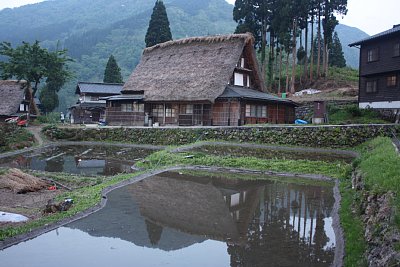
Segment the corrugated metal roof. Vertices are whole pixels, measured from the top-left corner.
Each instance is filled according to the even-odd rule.
[[[388,30],[377,34],[366,38],[354,43],[349,44],[350,47],[363,44],[370,41],[384,37],[397,33],[400,33],[400,25],[395,25],[394,27]]]
[[[241,87],[231,86],[227,86],[224,92],[217,98],[241,98],[253,100],[258,100],[272,102],[279,102],[286,103],[294,105],[298,105],[296,103],[290,100],[277,97],[270,94],[250,89]]]
[[[121,91],[123,87],[123,84],[117,84],[99,83],[79,82],[76,89],[76,94],[84,93],[105,94],[113,95],[120,94]]]

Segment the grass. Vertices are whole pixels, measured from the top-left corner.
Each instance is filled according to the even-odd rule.
[[[377,123],[377,124],[384,123],[388,122],[380,118],[380,114],[376,111],[371,109],[359,109],[357,105],[349,105],[345,107],[340,109],[336,108],[338,107],[330,106],[328,107],[329,121],[330,124],[360,124]]]
[[[366,260],[364,256],[367,247],[366,242],[364,238],[364,230],[362,221],[360,217],[355,213],[353,209],[354,205],[358,205],[357,200],[354,190],[351,189],[351,185],[350,176],[346,179],[341,179],[340,190],[342,199],[341,202],[341,207],[339,212],[341,224],[344,232],[345,242],[345,249],[344,266],[349,267],[356,267],[367,266]]]
[[[24,128],[11,124],[0,125],[0,153],[9,151],[16,150],[32,146],[34,143],[34,139],[33,135]]]
[[[142,173],[136,173],[134,174],[123,174],[115,176],[111,179],[100,184],[92,186],[87,187],[83,187],[75,190],[66,192],[60,195],[56,198],[56,202],[61,201],[66,198],[71,198],[74,200],[74,204],[68,211],[50,214],[24,224],[14,227],[7,227],[0,230],[0,240],[4,240],[13,236],[30,232],[33,229],[45,226],[45,225],[50,224],[75,215],[80,212],[88,209],[94,206],[100,202],[102,196],[101,193],[103,189],[119,182],[133,177]]]
[[[60,123],[60,113],[58,112],[51,112],[44,115],[38,116],[36,120],[36,122],[40,123],[41,124],[45,123],[52,124]]]
[[[359,74],[358,70],[348,67],[341,68],[335,67],[329,67],[328,73],[328,77],[333,80],[343,82],[350,82],[357,83],[359,79]]]
[[[373,191],[379,193],[385,193],[390,191],[394,192],[396,196],[400,196],[400,158],[393,145],[389,137],[379,137],[363,144],[359,148],[362,156],[359,160],[355,162],[356,166],[360,169],[363,174],[366,190]],[[396,210],[396,223],[399,228],[400,226],[400,218],[399,214],[400,210],[400,198],[396,198],[394,205]]]
[[[141,168],[148,169],[156,169],[165,166],[188,165],[194,165],[213,166],[239,168],[259,170],[267,170],[279,172],[283,172],[307,174],[318,174],[336,178],[344,177],[348,171],[350,167],[349,165],[341,162],[330,163],[319,161],[297,160],[286,160],[276,159],[264,160],[254,157],[231,157],[213,156],[202,153],[171,153],[166,150],[164,150],[151,154],[144,162],[136,164]]]
[[[400,195],[400,158],[393,146],[390,138],[383,137],[379,137],[360,145],[357,149],[362,156],[354,162],[354,166],[362,172],[366,190],[382,194],[390,191],[394,192],[396,196]],[[368,266],[364,257],[367,245],[364,236],[363,224],[358,212],[361,202],[363,192],[351,189],[351,183],[350,178],[341,179],[341,190],[342,200],[340,213],[341,223],[344,230],[346,241],[346,248],[345,266]],[[395,227],[400,228],[400,223],[399,215],[400,209],[400,202],[398,197],[396,197],[393,206],[396,215],[395,220]]]

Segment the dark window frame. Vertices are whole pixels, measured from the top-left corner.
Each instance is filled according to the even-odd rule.
[[[392,74],[394,75],[390,75],[386,77],[386,86],[389,88],[397,87],[398,79],[398,78],[396,74]]]
[[[400,57],[400,41],[399,41],[395,43],[393,47],[393,57]]]
[[[378,80],[376,79],[372,80],[367,80],[365,84],[365,92],[368,94],[377,93],[378,91]],[[369,87],[370,83],[373,87],[371,88]]]
[[[372,48],[367,50],[367,63],[369,63],[379,61],[379,48],[375,47],[377,48]]]
[[[267,105],[259,104],[246,104],[245,107],[245,117],[250,118],[268,118],[268,114]]]

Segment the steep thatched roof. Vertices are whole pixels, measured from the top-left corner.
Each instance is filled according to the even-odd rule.
[[[234,71],[235,67],[244,51],[249,58],[250,63],[253,68],[258,89],[263,90],[263,84],[259,74],[257,62],[253,46],[254,40],[252,34],[233,34],[229,35],[187,38],[175,41],[170,41],[145,49],[140,62],[124,86],[123,92],[136,91],[144,91],[144,97],[146,101],[209,101],[213,102],[218,96],[222,94]]]
[[[27,87],[26,81],[4,80],[0,80],[0,116],[9,116],[14,114],[18,112],[19,106],[24,99],[25,90]]]

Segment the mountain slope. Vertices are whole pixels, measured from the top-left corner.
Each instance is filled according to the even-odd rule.
[[[359,49],[354,47],[350,47],[348,46],[349,44],[363,39],[369,36],[368,34],[364,32],[357,28],[348,26],[347,25],[339,24],[335,29],[337,32],[342,45],[342,47],[345,57],[347,65],[358,69],[359,65]]]
[[[24,41],[32,42],[37,39],[44,46],[53,50],[56,46],[68,49],[70,56],[76,61],[71,64],[71,68],[76,74],[75,79],[69,82],[60,93],[61,110],[64,110],[75,101],[74,88],[78,80],[101,82],[108,57],[113,54],[122,70],[123,78],[127,78],[139,61],[144,47],[144,37],[155,0],[54,0],[12,9],[7,9],[0,11],[0,41],[7,41],[17,45]],[[169,18],[173,38],[177,39],[189,36],[198,36],[229,33],[234,31],[236,24],[232,18],[233,5],[228,4],[225,0],[164,0]],[[358,68],[358,50],[354,48],[348,48],[347,44],[363,38],[362,32],[357,29],[340,24],[337,29],[345,54],[348,65]]]

